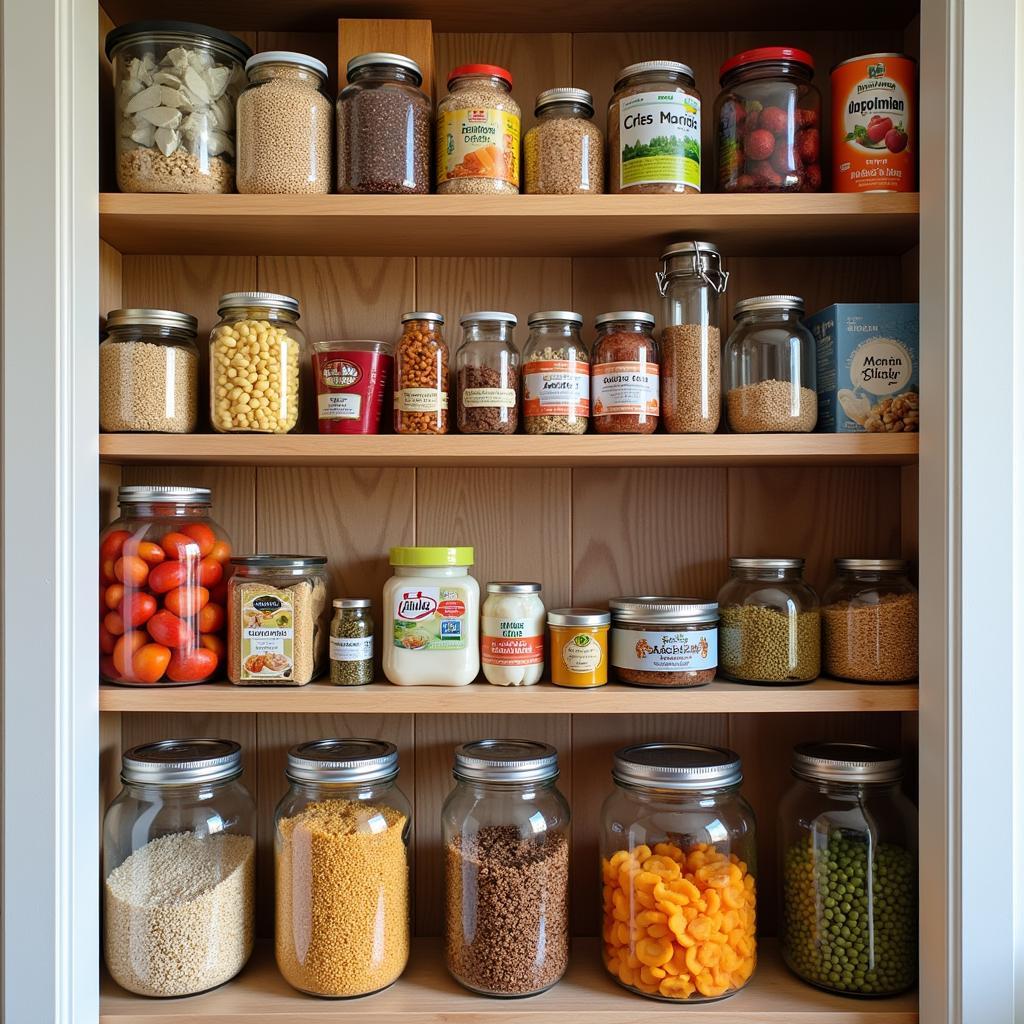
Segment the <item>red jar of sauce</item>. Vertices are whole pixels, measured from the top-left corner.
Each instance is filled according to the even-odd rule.
[[[393,359],[392,347],[383,341],[324,341],[314,343],[312,355],[316,390],[319,432],[323,434],[375,434],[379,432],[385,393],[390,382]]]

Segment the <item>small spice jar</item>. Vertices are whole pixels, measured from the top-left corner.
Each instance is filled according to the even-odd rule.
[[[592,351],[591,382],[591,414],[596,433],[621,433],[644,434],[653,433],[658,425],[660,400],[658,347],[652,335],[655,319],[650,313],[639,311],[618,311],[599,314],[595,320],[597,335]]]
[[[330,657],[330,679],[334,685],[364,685],[374,682],[374,623],[370,609],[371,601],[365,598],[335,598],[333,602],[334,614],[330,627],[329,653]]]
[[[642,596],[614,599],[609,602],[612,619],[611,642],[611,661],[616,679],[620,682],[647,687],[697,687],[711,682],[715,679],[718,660],[718,607],[716,603],[704,603],[692,598]]]
[[[537,311],[528,316],[530,333],[523,352],[523,371],[522,386],[524,426],[528,434],[581,434],[586,432],[590,408],[590,362],[588,350],[580,335],[583,319],[580,314],[569,311]]]
[[[514,344],[513,333],[518,320],[514,314],[494,311],[481,311],[467,314],[459,320],[463,330],[463,340],[456,354],[456,373],[459,431],[464,433],[514,434],[518,424],[519,378],[519,353]]]
[[[563,87],[550,89],[538,94],[534,112],[537,119],[524,138],[525,190],[526,194],[601,194],[604,189],[604,149],[602,132],[592,121],[594,113],[593,96],[585,89]]]
[[[610,613],[599,609],[585,608],[566,608],[548,611],[548,624],[551,634],[551,658],[552,680],[556,685],[577,688],[590,688],[605,685],[608,681],[608,635],[610,624]]]
[[[543,674],[544,660],[545,607],[541,598],[541,583],[499,581],[486,584],[486,597],[481,610],[481,660],[483,673],[488,682],[495,685],[531,685],[539,682]]]
[[[375,434],[379,432],[386,391],[390,383],[393,360],[393,347],[388,343],[371,340],[351,341],[332,340],[313,343],[313,368],[317,399],[318,427],[320,434]]]
[[[403,332],[397,346],[395,362],[394,409],[394,431],[399,434],[448,433],[449,352],[441,331],[445,319],[440,313],[416,311],[402,314]]]
[[[189,314],[157,309],[118,309],[108,312],[106,323],[107,337],[101,342],[99,352],[99,418],[102,431],[188,433],[195,430],[197,421],[199,356],[196,344],[197,319]]]

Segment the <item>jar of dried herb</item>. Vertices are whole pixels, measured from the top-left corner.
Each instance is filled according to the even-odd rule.
[[[373,647],[374,623],[370,609],[371,601],[366,598],[336,598],[333,602],[334,614],[330,628],[330,678],[333,685],[363,685],[373,682]]]

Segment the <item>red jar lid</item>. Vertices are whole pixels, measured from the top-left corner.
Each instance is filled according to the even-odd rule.
[[[765,62],[790,61],[805,65],[812,73],[814,69],[814,62],[812,56],[804,50],[788,47],[762,47],[741,52],[724,62],[719,71],[720,80],[730,71],[743,65]]]
[[[512,83],[512,76],[508,70],[499,66],[487,64],[467,64],[451,69],[446,82],[450,86],[455,79],[463,77],[481,75],[496,77],[505,81],[511,89]]]

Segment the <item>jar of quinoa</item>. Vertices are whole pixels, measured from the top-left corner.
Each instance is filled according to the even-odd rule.
[[[562,87],[546,90],[538,95],[534,111],[537,121],[524,137],[525,189],[526,194],[596,194],[604,191],[604,149],[602,132],[593,122],[594,108],[592,95],[585,89]]]
[[[649,434],[655,432],[659,417],[659,382],[658,349],[652,334],[655,319],[652,314],[640,311],[616,311],[598,315],[594,322],[598,333],[592,353],[591,380],[591,412],[595,431],[599,433]]]
[[[445,319],[440,313],[415,311],[402,315],[403,333],[398,343],[395,362],[394,431],[401,434],[448,433],[449,352],[441,331]]]
[[[537,311],[528,316],[530,334],[523,352],[523,375],[522,379],[523,413],[526,434],[586,434],[590,407],[590,362],[588,350],[580,335],[583,318],[579,313],[568,311]]]

